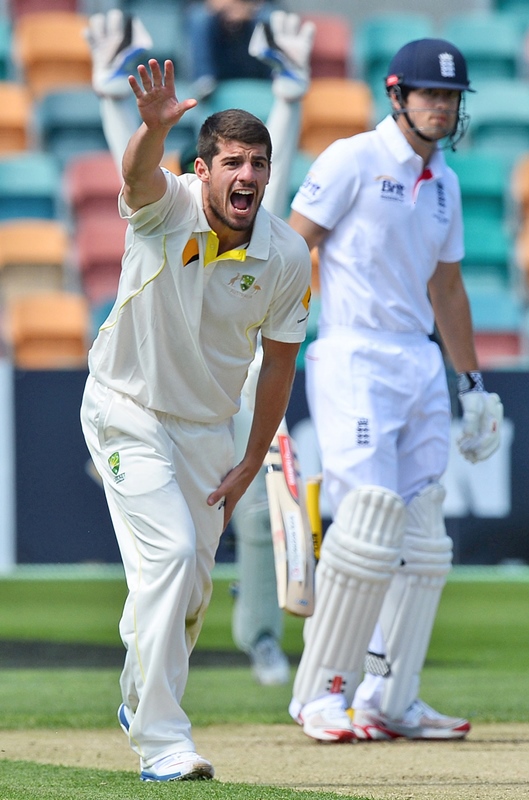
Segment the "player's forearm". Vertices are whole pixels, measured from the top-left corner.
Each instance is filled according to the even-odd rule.
[[[124,184],[124,200],[134,210],[156,201],[162,197],[166,188],[166,180],[160,168],[160,164],[163,157],[165,140],[169,129],[162,127],[151,129],[143,123],[130,139],[123,157],[122,169]]]
[[[295,373],[295,356],[287,367],[283,361],[279,364],[266,364],[266,359],[263,363],[257,386],[253,421],[244,458],[257,472],[260,468],[273,438],[286,411],[290,397],[292,385]]]
[[[479,369],[474,340],[470,308],[466,292],[458,290],[448,303],[445,299],[434,304],[436,322],[444,344],[448,352],[451,361],[456,372],[467,372],[474,371]]]

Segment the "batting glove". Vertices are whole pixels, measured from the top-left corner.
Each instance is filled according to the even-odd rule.
[[[126,15],[119,9],[113,9],[105,13],[98,13],[90,17],[85,35],[91,51],[92,59],[92,85],[95,92],[102,96],[117,99],[121,99],[130,96],[130,87],[128,83],[128,75],[135,69],[139,56],[152,47],[152,39],[139,18]]]
[[[471,464],[487,459],[499,448],[504,410],[498,394],[484,391],[481,373],[461,373],[458,377],[458,394],[463,411],[462,424],[462,434],[458,440],[458,446],[461,453]]]
[[[290,102],[298,100],[306,93],[310,83],[310,59],[316,28],[312,21],[305,21],[302,25],[300,17],[296,14],[278,10],[271,13],[269,22],[261,22],[256,25],[249,46],[249,54],[273,68],[273,92],[279,97]]]

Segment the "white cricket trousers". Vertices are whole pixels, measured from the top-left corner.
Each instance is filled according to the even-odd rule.
[[[90,376],[87,381],[81,409],[82,428],[94,463],[101,476],[126,575],[128,593],[119,627],[126,650],[125,664],[120,680],[123,702],[135,714],[129,732],[131,748],[141,756],[143,768],[171,753],[195,750],[190,722],[181,705],[188,675],[189,657],[196,642],[211,595],[214,558],[223,527],[224,511],[220,506],[208,507],[207,498],[233,466],[234,451],[231,420],[218,424],[195,423],[144,408],[130,397],[110,390]]]
[[[305,360],[307,398],[321,453],[325,490],[334,517],[341,502],[348,492],[364,485],[379,485],[396,492],[407,503],[428,484],[439,481],[447,466],[450,438],[450,402],[443,359],[439,347],[424,334],[352,330],[336,326],[308,346]]]

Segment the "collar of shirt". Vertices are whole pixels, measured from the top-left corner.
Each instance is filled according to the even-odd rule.
[[[382,139],[397,161],[401,164],[411,161],[416,162],[418,171],[422,174],[423,168],[423,163],[422,159],[413,149],[391,115],[387,115],[375,128],[380,134]],[[438,146],[429,161],[428,166],[434,179],[440,177],[444,170],[445,159],[441,151]]]
[[[271,234],[271,221],[269,213],[261,206],[258,210],[252,231],[250,240],[245,249],[247,258],[254,258],[262,260],[266,260],[270,257]],[[189,188],[196,202],[198,215],[197,224],[196,228],[198,232],[207,232],[211,231],[211,227],[208,222],[203,209],[202,198],[202,182],[195,176],[190,176],[192,179],[189,184]]]

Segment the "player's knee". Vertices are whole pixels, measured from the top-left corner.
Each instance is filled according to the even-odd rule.
[[[378,573],[381,580],[385,579],[395,568],[400,559],[406,513],[406,509],[402,498],[392,491],[380,486],[366,486],[351,491],[345,497],[339,507],[334,521],[327,531],[322,548],[322,559],[326,562],[331,562],[340,571],[350,571],[355,574],[370,573],[372,577]]]

